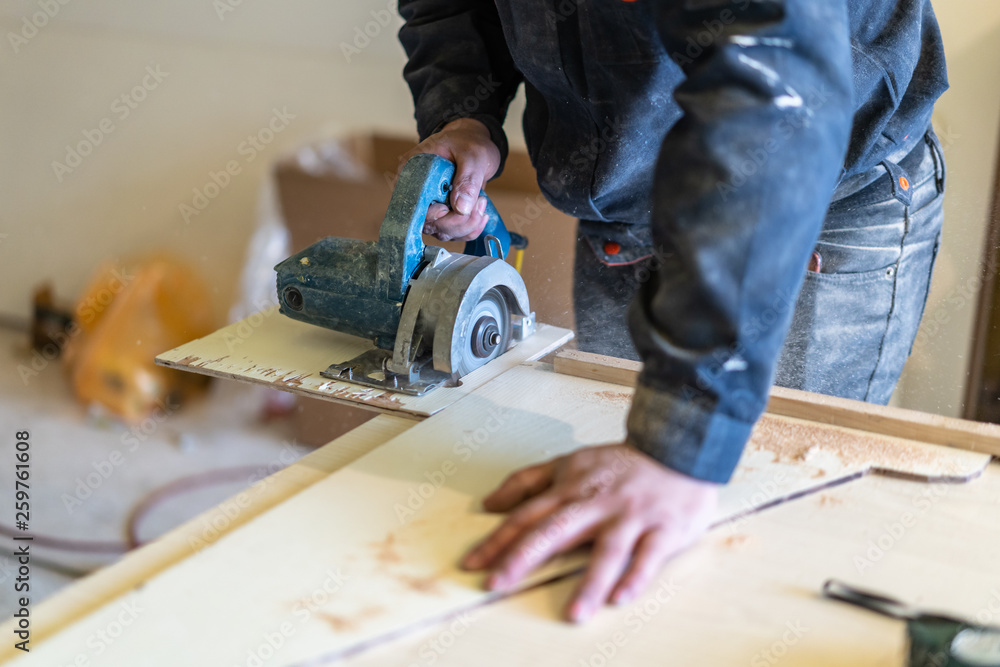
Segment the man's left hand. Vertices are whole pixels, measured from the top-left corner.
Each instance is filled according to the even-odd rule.
[[[510,588],[550,557],[591,541],[594,545],[591,561],[581,582],[565,610],[567,619],[583,623],[604,603],[624,604],[632,599],[648,585],[665,560],[695,542],[709,526],[717,500],[717,486],[674,471],[632,447],[620,444],[585,448],[547,462],[522,469],[509,476],[483,503],[487,511],[512,511],[500,527],[466,555],[461,564],[469,570],[491,569],[486,586],[493,590]]]

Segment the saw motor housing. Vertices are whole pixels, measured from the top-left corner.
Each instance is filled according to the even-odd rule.
[[[520,237],[509,233],[488,197],[486,210],[487,224],[480,237],[467,243],[464,254],[452,253],[440,247],[424,245],[422,234],[427,208],[434,202],[447,204],[454,164],[434,154],[420,154],[410,159],[401,172],[376,242],[328,236],[276,265],[279,312],[294,319],[372,340],[376,347],[348,361],[331,364],[321,376],[420,396],[437,386],[455,386],[460,378],[500,355],[534,332],[534,320],[524,283],[517,271],[503,260],[511,246],[527,243]]]

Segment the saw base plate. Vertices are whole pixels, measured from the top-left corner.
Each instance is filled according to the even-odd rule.
[[[321,377],[417,396],[421,396],[440,386],[449,387],[459,387],[461,382],[447,373],[433,370],[431,358],[414,362],[409,373],[394,373],[386,368],[392,356],[392,351],[376,348],[367,351],[345,362],[331,364],[328,368],[320,373]]]

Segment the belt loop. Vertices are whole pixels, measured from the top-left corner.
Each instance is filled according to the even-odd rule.
[[[895,198],[905,206],[909,207],[912,203],[911,184],[908,175],[904,169],[897,164],[887,160],[880,162],[890,175],[892,187],[892,192]]]
[[[944,162],[943,149],[937,136],[933,129],[929,129],[923,137],[931,153],[934,162],[935,172],[935,182],[938,193],[943,194],[945,187],[945,166]]]

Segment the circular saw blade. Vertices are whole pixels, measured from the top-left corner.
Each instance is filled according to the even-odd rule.
[[[458,366],[459,375],[464,376],[505,352],[510,344],[512,333],[510,310],[506,300],[496,287],[486,291],[473,310],[464,333],[465,339],[460,346],[461,356]]]

